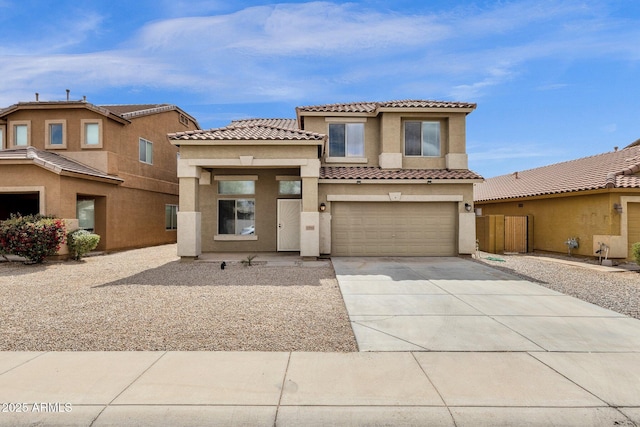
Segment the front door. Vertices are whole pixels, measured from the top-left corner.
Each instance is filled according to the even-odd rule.
[[[301,199],[278,199],[277,212],[277,251],[300,251],[300,223]]]

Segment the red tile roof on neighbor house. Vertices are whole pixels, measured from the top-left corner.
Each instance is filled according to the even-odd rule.
[[[395,101],[343,103],[298,107],[296,111],[301,112],[358,113],[375,113],[378,109],[395,108],[442,108],[465,109],[476,109],[476,104],[472,103],[444,101],[422,100],[399,100]]]
[[[83,175],[92,178],[98,178],[102,180],[107,180],[117,184],[125,181],[118,177],[107,174],[101,171],[56,153],[37,149],[33,147],[25,147],[27,148],[11,149],[0,151],[0,163],[4,160],[10,161],[21,160],[30,160],[35,164],[58,174],[68,173]]]
[[[378,167],[337,167],[326,166],[321,168],[320,173],[320,179],[355,180],[366,180],[370,179],[385,180],[436,180],[445,179],[449,180],[453,179],[468,180],[482,180],[481,176],[469,170],[426,169],[397,169],[389,170]]]
[[[486,182],[474,184],[474,199],[479,202],[483,201],[509,199],[538,196],[608,188],[640,188],[640,147],[630,146],[624,149],[542,167],[486,179]]]

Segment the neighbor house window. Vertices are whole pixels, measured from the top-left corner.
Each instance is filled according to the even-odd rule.
[[[79,223],[79,228],[93,232],[95,228],[95,199],[78,199],[76,208],[77,212],[77,216]]]
[[[440,129],[440,123],[436,121],[406,121],[404,125],[405,143],[405,156],[441,156]]]
[[[66,124],[64,120],[51,120],[49,121],[45,121],[45,142],[46,148],[66,148]]]
[[[82,146],[89,148],[102,148],[102,137],[101,120],[81,120],[82,128]]]
[[[301,180],[278,180],[279,190],[279,195],[300,195],[302,190],[301,185]]]
[[[5,136],[5,128],[4,126],[0,126],[0,150],[3,150],[5,147],[5,142],[4,144]]]
[[[139,138],[139,160],[144,163],[153,164],[153,143],[143,138]]]
[[[177,219],[178,205],[165,205],[165,230],[177,230]]]
[[[247,236],[255,234],[255,199],[243,197],[242,196],[255,194],[255,180],[222,180],[218,182],[218,191],[219,195],[230,196],[241,196],[236,198],[227,197],[218,199],[218,235],[240,235]]]
[[[329,157],[364,157],[364,123],[329,123]]]
[[[26,121],[24,122],[17,122],[12,124],[12,142],[13,146],[18,147],[25,147],[29,145],[30,141],[30,123]]]

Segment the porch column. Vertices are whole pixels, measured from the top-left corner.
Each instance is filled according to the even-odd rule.
[[[300,255],[303,257],[318,257],[320,254],[320,236],[319,229],[320,217],[318,209],[318,183],[320,168],[320,161],[316,159],[311,159],[307,165],[301,166],[300,171],[302,182],[302,208],[300,224]]]
[[[178,253],[177,255],[184,259],[195,259],[202,253],[201,248],[201,213],[199,210],[199,182],[202,168],[185,165],[187,164],[183,163],[178,166],[179,186],[179,210],[177,216],[178,227],[177,232]]]
[[[464,208],[464,202],[459,202],[459,214],[458,247],[458,253],[461,255],[467,255],[475,253],[476,241],[476,227],[475,220],[476,216],[474,212],[466,212]]]

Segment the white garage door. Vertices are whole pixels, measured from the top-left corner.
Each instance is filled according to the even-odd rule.
[[[332,255],[339,256],[452,256],[456,254],[456,231],[457,203],[417,203],[333,202],[332,207]]]

